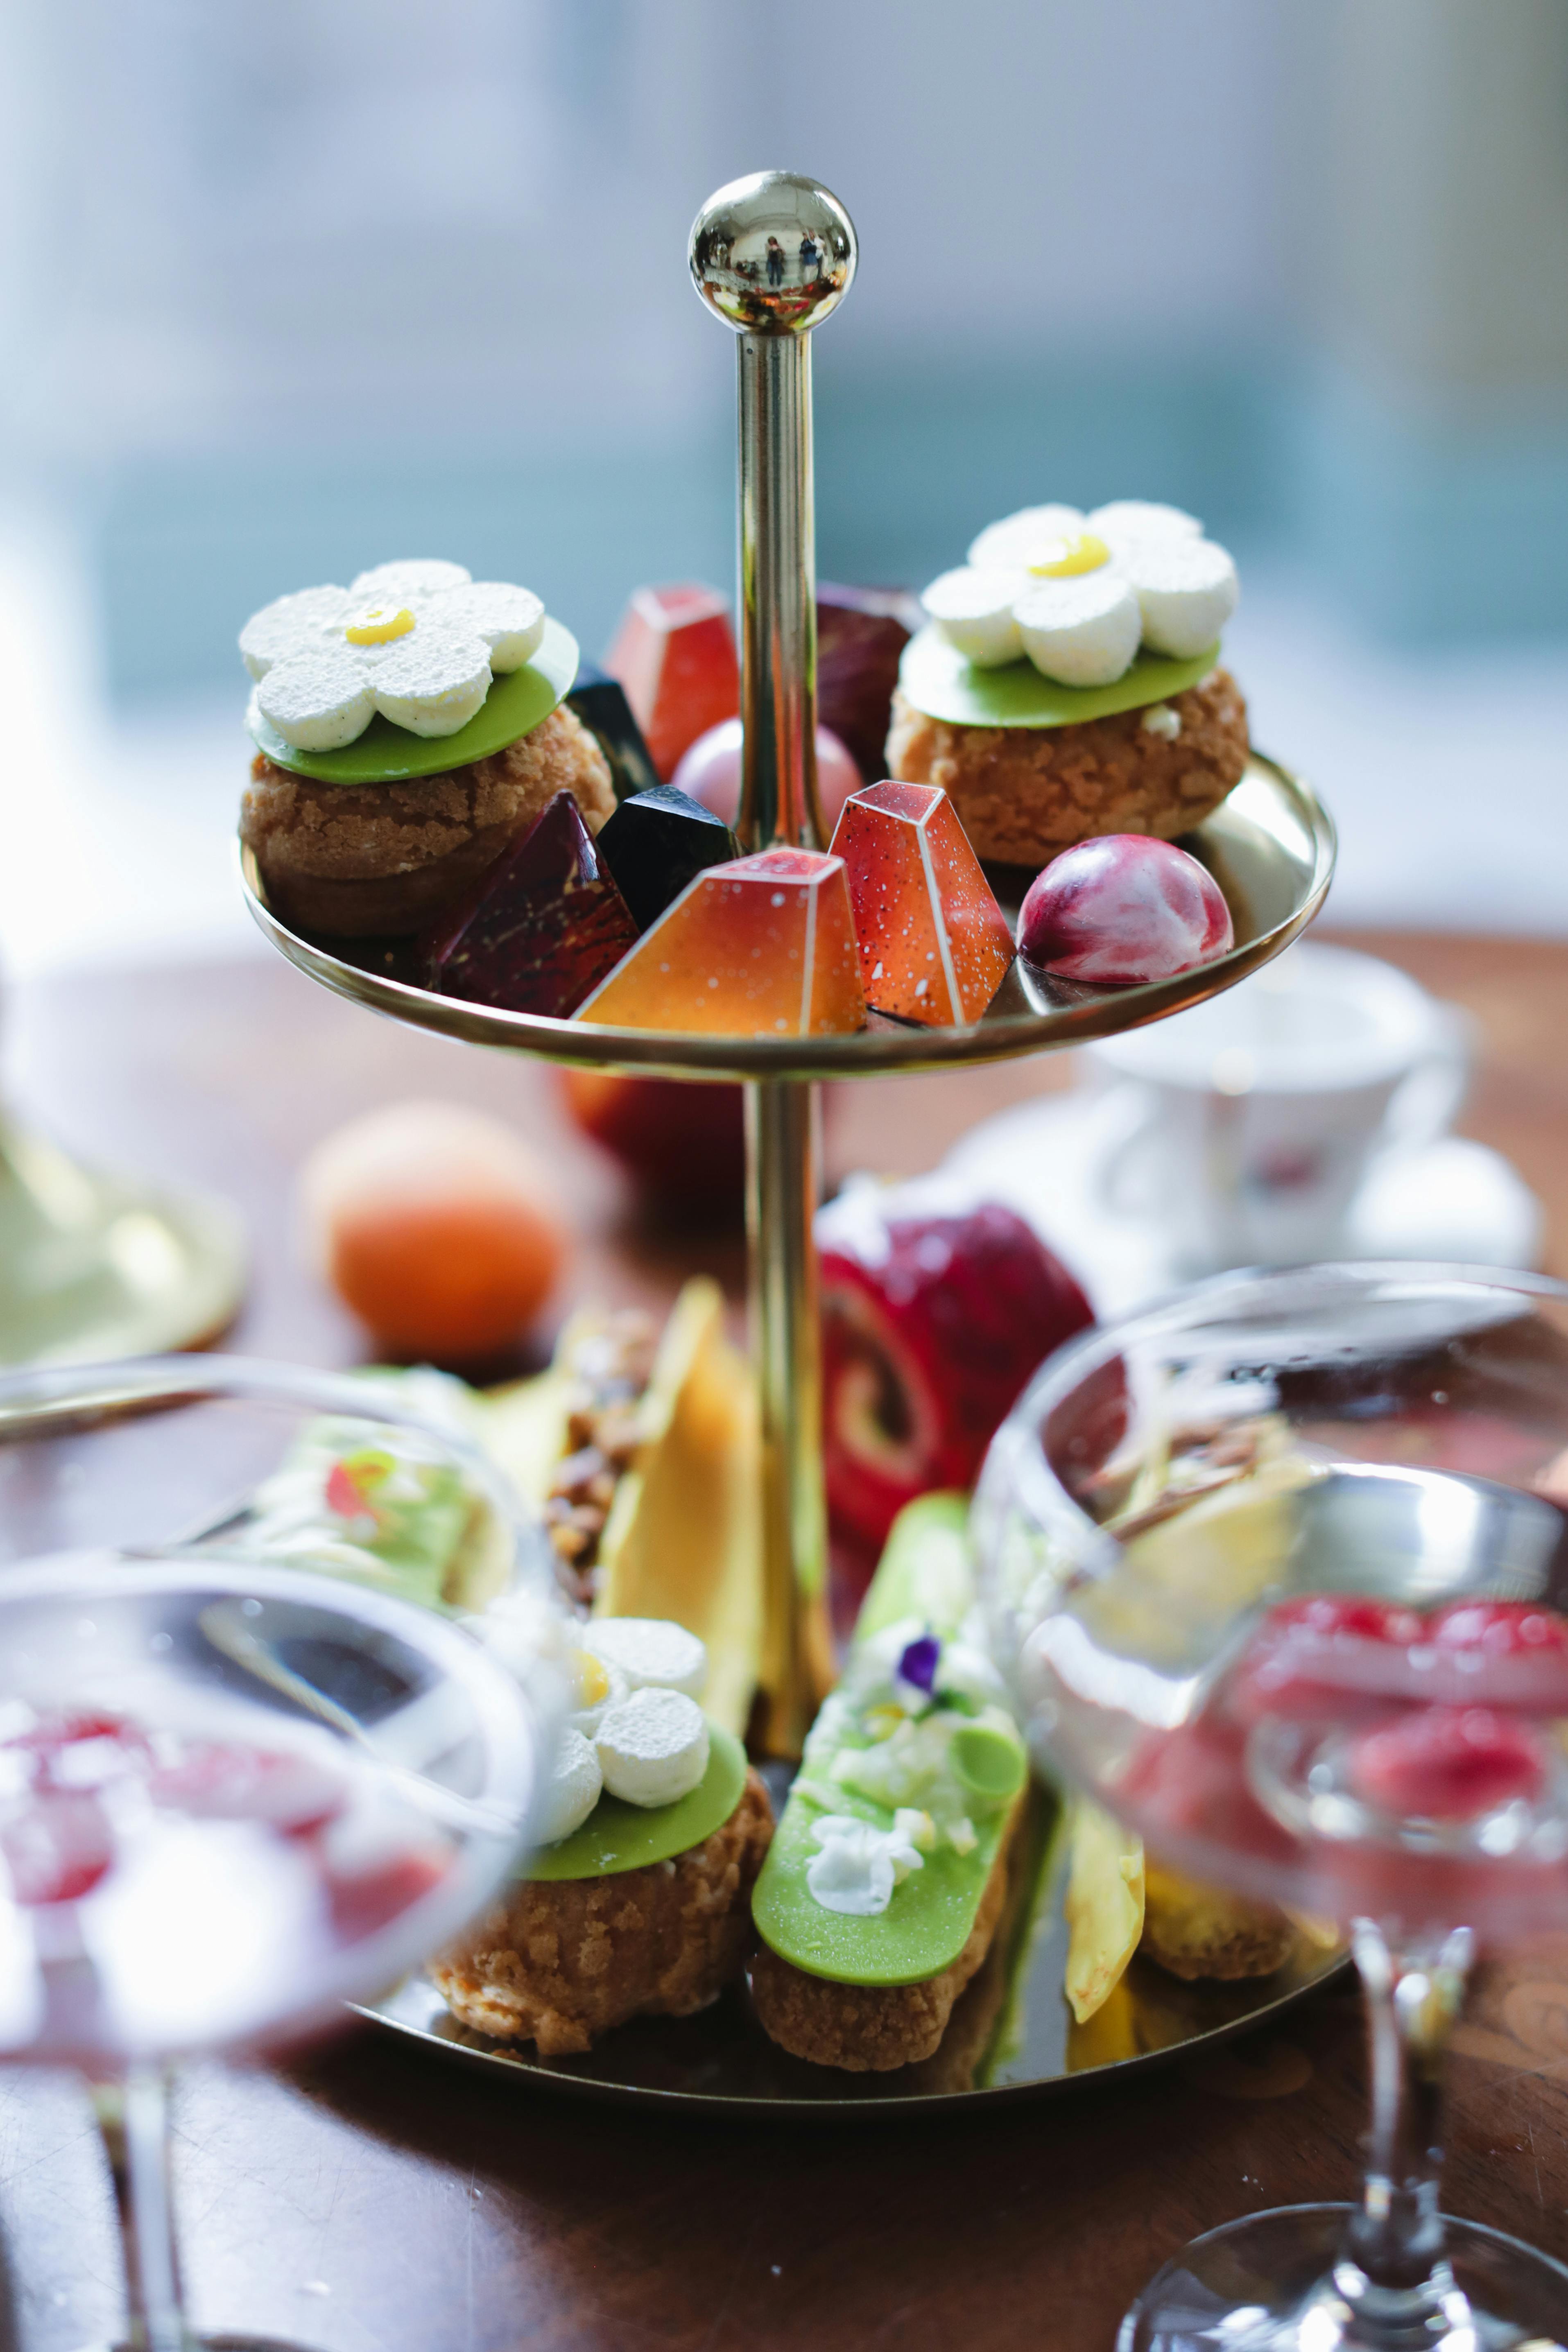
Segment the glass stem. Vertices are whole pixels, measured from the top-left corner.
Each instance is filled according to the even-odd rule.
[[[1392,1945],[1381,1927],[1363,1918],[1352,1928],[1352,1948],[1367,2003],[1373,2110],[1368,2164],[1362,2201],[1351,2222],[1339,2284],[1357,2301],[1394,2302],[1441,2293],[1447,2285],[1444,2231],[1439,2208],[1443,2075],[1447,2045],[1461,2011],[1475,1942],[1468,1927],[1413,1947]]]
[[[192,2341],[185,2326],[174,2222],[170,2166],[169,2083],[166,2073],[158,2066],[132,2064],[121,2076],[91,2084],[95,2114],[111,2170],[122,2243],[127,2288],[130,2352],[189,2352]]]

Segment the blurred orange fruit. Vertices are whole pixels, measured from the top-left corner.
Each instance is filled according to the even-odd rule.
[[[473,1362],[511,1346],[537,1318],[561,1277],[572,1244],[554,1181],[539,1158],[508,1127],[477,1111],[436,1101],[408,1101],[348,1122],[316,1147],[300,1171],[300,1201],[306,1242],[312,1263],[385,1353],[448,1363]]]

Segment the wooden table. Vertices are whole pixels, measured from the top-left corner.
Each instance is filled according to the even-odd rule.
[[[196,2071],[180,2093],[176,2163],[193,2313],[199,2325],[300,2339],[327,2352],[474,2352],[516,2345],[690,2352],[883,2347],[1105,2352],[1132,2291],[1186,2236],[1252,2209],[1353,2193],[1365,2088],[1354,1996],[1338,1987],[1293,2013],[1283,2031],[1136,2080],[929,2124],[740,2127],[595,2110],[479,2080],[370,2032],[287,2072]],[[331,999],[280,963],[258,961],[41,984],[10,1007],[8,1097],[76,1151],[224,1191],[245,1207],[256,1244],[256,1282],[234,1345],[319,1364],[353,1360],[358,1336],[296,1261],[290,1235],[289,1180],[305,1148],[344,1117],[395,1096],[426,1093],[488,1104],[510,1115],[559,1160],[585,1230],[575,1292],[661,1303],[692,1264],[713,1265],[738,1293],[742,1253],[733,1233],[675,1236],[634,1223],[621,1178],[563,1119],[552,1074],[385,1025]],[[1568,2258],[1568,1947],[1521,1954],[1480,1984],[1454,2067],[1447,2203]],[[68,2352],[119,2327],[120,2273],[107,2183],[82,2098],[68,2083],[0,2074],[0,2351]],[[1547,1205],[1550,1265],[1568,1269],[1568,946],[1416,936],[1357,938],[1479,1016],[1485,1058],[1465,1127],[1507,1150]],[[1051,1061],[844,1090],[829,1107],[829,1169],[928,1167],[973,1118],[1068,1077]]]

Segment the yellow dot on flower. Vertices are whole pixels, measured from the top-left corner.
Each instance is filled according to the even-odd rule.
[[[345,627],[345,637],[349,643],[364,646],[377,645],[392,641],[408,633],[415,627],[415,615],[409,609],[387,604],[373,604],[364,610]]]
[[[1043,559],[1031,563],[1027,568],[1033,576],[1056,578],[1077,576],[1100,569],[1110,561],[1110,551],[1106,542],[1095,534],[1086,533],[1062,539]]]
[[[577,1648],[571,1655],[576,1684],[579,1706],[595,1706],[607,1696],[610,1688],[608,1675],[603,1664],[590,1653]]]

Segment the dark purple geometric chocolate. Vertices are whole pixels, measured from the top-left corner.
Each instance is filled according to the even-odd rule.
[[[437,993],[507,1009],[563,1018],[568,1017],[637,940],[637,929],[613,877],[602,866],[571,792],[555,794],[526,835],[475,884],[462,902],[427,927],[418,941],[426,986]]]
[[[735,835],[719,816],[674,786],[662,784],[622,801],[603,826],[595,845],[602,863],[613,875],[639,929],[646,931],[702,869],[733,860],[741,855]]]
[[[592,664],[582,662],[565,702],[595,739],[610,767],[616,801],[658,785],[658,773],[620,682]]]
[[[885,745],[902,649],[925,618],[916,598],[904,591],[854,588],[821,582],[816,592],[817,639],[817,720],[843,740],[868,784],[887,776]]]

